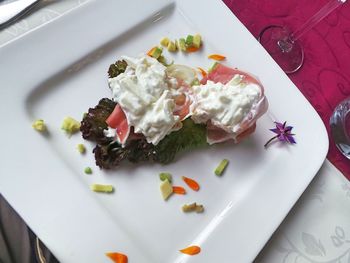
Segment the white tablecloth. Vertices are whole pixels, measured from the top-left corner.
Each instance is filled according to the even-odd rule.
[[[320,171],[302,196],[257,258],[256,262],[272,263],[277,262],[287,262],[299,263],[308,262],[350,263],[350,184],[338,170],[329,162],[325,161]],[[58,1],[50,0],[45,0],[39,6],[37,11],[19,21],[15,24],[0,32],[0,46],[14,39],[78,6],[89,0],[62,0]],[[250,239],[254,242],[254,236]]]

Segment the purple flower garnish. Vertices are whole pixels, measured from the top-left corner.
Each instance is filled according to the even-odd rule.
[[[283,123],[275,122],[276,128],[270,129],[268,129],[278,135],[271,138],[264,146],[265,147],[267,147],[273,140],[277,139],[282,142],[287,142],[291,144],[296,144],[296,142],[294,138],[292,137],[296,134],[292,134],[291,131],[294,128],[291,126],[286,126],[286,122]]]

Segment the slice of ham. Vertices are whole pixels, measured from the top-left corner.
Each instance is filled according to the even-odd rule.
[[[109,127],[116,129],[116,135],[117,139],[120,144],[124,145],[130,133],[130,128],[125,114],[121,107],[117,104],[114,109],[110,116],[107,118],[106,123],[107,123]]]
[[[214,125],[209,121],[207,124],[207,142],[210,144],[218,143],[226,141],[232,139],[237,143],[251,134],[255,131],[256,123],[257,119],[261,116],[267,111],[268,105],[267,99],[264,95],[264,89],[261,83],[255,78],[251,75],[247,73],[240,70],[227,67],[219,63],[206,77],[201,80],[201,84],[206,84],[207,81],[210,80],[216,83],[220,82],[224,84],[228,83],[234,75],[238,74],[243,76],[243,81],[249,84],[256,84],[260,87],[261,91],[260,99],[257,103],[253,105],[251,110],[239,125],[239,129],[233,134],[221,128]]]

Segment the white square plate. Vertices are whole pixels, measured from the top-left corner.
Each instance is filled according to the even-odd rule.
[[[2,143],[0,173],[0,191],[31,227],[49,247],[61,262],[109,262],[104,253],[108,251],[119,251],[129,255],[129,262],[248,262],[252,261],[310,182],[325,159],[328,147],[327,135],[323,124],[315,111],[288,78],[221,1],[156,0],[150,1],[135,0],[123,1],[106,0],[88,2],[58,19],[0,48],[0,85],[2,122],[0,132]],[[174,163],[164,166],[156,164],[122,165],[116,170],[105,172],[95,168],[92,175],[83,174],[84,167],[93,165],[92,144],[87,144],[90,153],[81,157],[74,146],[83,141],[78,134],[68,139],[60,129],[61,120],[68,115],[78,119],[102,97],[110,97],[106,73],[108,66],[124,54],[135,56],[157,44],[162,36],[178,38],[197,31],[204,37],[203,51],[186,55],[179,53],[172,56],[176,62],[196,67],[208,68],[212,62],[206,58],[209,53],[219,53],[227,56],[226,65],[246,70],[258,76],[264,85],[270,104],[269,112],[259,120],[257,130],[249,139],[238,145],[230,144],[218,145],[180,155]],[[160,197],[158,173],[162,171],[170,171],[174,176],[175,184],[182,185],[181,176],[185,175],[200,181],[201,191],[173,197],[165,203]],[[274,144],[265,151],[263,144],[273,135],[268,129],[272,127],[274,120],[286,121],[295,127],[297,146]],[[185,214],[181,212],[181,205],[195,201],[204,204],[206,211],[202,214]],[[116,192],[110,195],[91,192],[88,187],[92,183],[109,183],[115,186]],[[42,136],[31,128],[32,121],[42,117],[48,124],[49,136]],[[212,172],[222,158],[230,159],[229,166],[223,177],[216,177]],[[202,253],[192,257],[183,255],[177,251],[192,244],[201,245]]]

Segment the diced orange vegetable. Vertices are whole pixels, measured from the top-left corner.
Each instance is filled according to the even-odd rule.
[[[190,246],[188,247],[180,250],[180,252],[181,252],[188,255],[195,255],[201,252],[201,248],[198,246]]]
[[[128,257],[125,255],[121,253],[115,252],[108,252],[110,253],[106,253],[107,258],[108,257],[116,263],[127,263],[128,261]]]
[[[183,176],[182,177],[183,180],[192,190],[197,191],[200,189],[200,188],[199,184],[194,180],[190,178]]]
[[[180,186],[173,186],[173,193],[177,194],[181,194],[182,195],[186,194],[186,190],[182,187]]]
[[[189,46],[191,47],[187,47],[186,51],[189,52],[189,53],[199,51],[197,50],[201,49],[193,46]]]
[[[226,57],[222,55],[218,54],[212,54],[208,56],[209,59],[213,59],[218,61],[222,61],[222,60],[226,59]]]
[[[181,106],[185,104],[186,100],[186,95],[182,94],[181,94],[175,97],[175,104]]]
[[[158,47],[154,47],[150,49],[147,53],[148,56],[152,56],[153,51]]]
[[[201,74],[203,78],[207,76],[207,72],[202,68],[201,67],[197,67]]]

